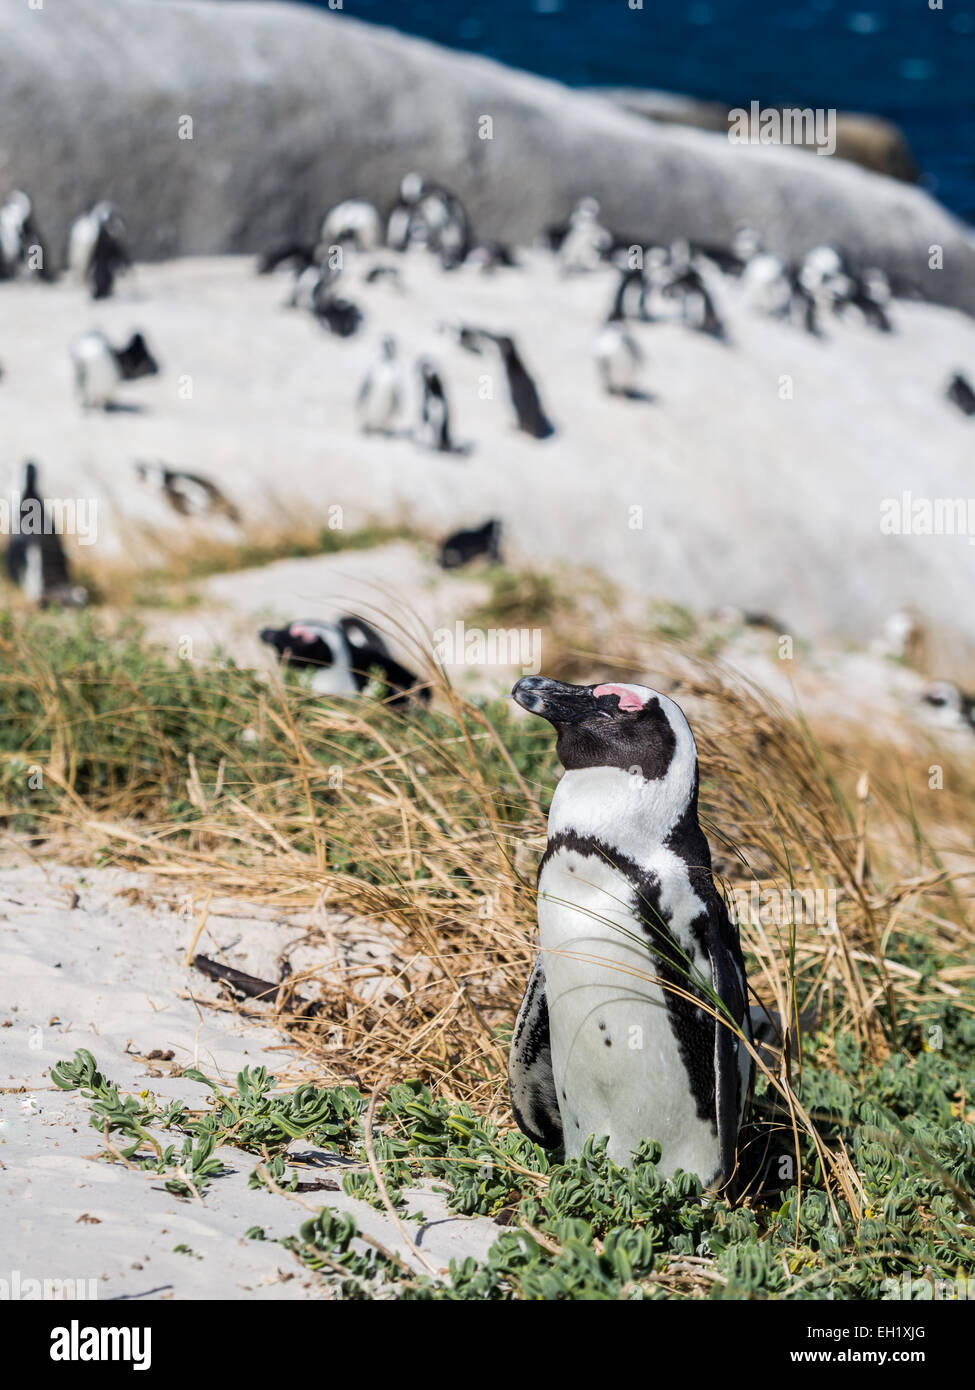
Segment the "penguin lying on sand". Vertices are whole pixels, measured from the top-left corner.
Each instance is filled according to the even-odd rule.
[[[324,694],[354,696],[364,692],[370,684],[372,671],[378,669],[383,686],[395,694],[386,702],[392,705],[404,705],[412,699],[429,702],[430,692],[417,677],[393,659],[381,635],[362,619],[345,615],[334,624],[311,620],[296,621],[281,629],[263,628],[260,633],[261,640],[274,648],[282,661],[298,669],[311,669],[314,673],[311,683],[313,691]]]
[[[137,473],[142,480],[158,487],[173,510],[184,516],[222,515],[234,523],[240,523],[240,514],[218,486],[204,476],[188,471],[173,469],[162,463],[137,462],[135,466]]]
[[[516,702],[555,725],[564,774],[554,793],[538,880],[539,955],[516,1023],[509,1061],[509,1089],[516,1122],[536,1142],[577,1157],[589,1136],[608,1137],[608,1157],[626,1167],[640,1141],[653,1138],[661,1145],[660,1172],[667,1177],[679,1168],[698,1175],[706,1187],[727,1182],[736,1168],[737,1139],[751,1085],[751,1059],[741,1036],[749,1034],[746,981],[738,934],[713,883],[709,848],[697,817],[698,769],[695,741],[683,713],[673,701],[645,686],[631,684],[571,685],[540,677],[525,677],[512,690]]]
[[[501,563],[500,543],[502,526],[500,520],[492,519],[475,529],[458,531],[450,535],[442,542],[439,557],[439,565],[445,569],[458,568],[483,555],[494,563]]]
[[[84,606],[88,600],[87,590],[72,583],[68,562],[60,537],[55,531],[49,511],[38,491],[38,473],[36,463],[26,462],[17,501],[19,512],[18,528],[11,537],[6,556],[8,575],[28,599],[42,606],[53,603],[76,607]]]

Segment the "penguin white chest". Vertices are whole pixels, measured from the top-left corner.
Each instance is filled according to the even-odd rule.
[[[400,408],[400,377],[398,369],[390,365],[380,364],[374,371],[367,396],[362,404],[360,414],[360,426],[368,430],[384,430],[390,427]]]
[[[619,1164],[629,1164],[632,1150],[645,1138],[661,1143],[660,1171],[666,1176],[681,1168],[698,1174],[706,1184],[720,1168],[720,1149],[715,1125],[700,1116],[646,934],[637,914],[636,890],[607,860],[561,847],[545,865],[539,882],[538,919],[550,1025],[552,1065],[567,1154],[577,1156],[589,1135],[608,1136],[608,1155]],[[662,900],[682,886],[662,884]]]
[[[83,406],[105,408],[111,404],[121,376],[117,361],[108,343],[99,335],[93,333],[82,337],[75,344],[72,351],[79,392]]]
[[[622,393],[633,388],[637,372],[638,355],[634,341],[618,324],[607,324],[593,342],[592,352],[605,387],[609,392]]]

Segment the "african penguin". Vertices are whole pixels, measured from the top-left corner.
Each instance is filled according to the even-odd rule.
[[[960,373],[954,373],[946,391],[947,398],[961,410],[967,416],[975,415],[975,391],[965,377]]]
[[[511,1101],[518,1126],[538,1143],[578,1156],[589,1135],[608,1138],[608,1157],[626,1167],[639,1142],[653,1138],[661,1145],[660,1172],[667,1177],[679,1168],[698,1175],[706,1187],[727,1182],[735,1171],[737,1139],[751,1085],[746,978],[738,934],[713,883],[709,847],[697,820],[698,766],[695,741],[681,709],[669,698],[639,684],[570,685],[542,677],[524,677],[512,689],[516,702],[554,724],[564,773],[555,790],[548,821],[548,845],[538,871],[539,954],[514,1030],[508,1070]]]
[[[921,698],[923,702],[938,711],[938,723],[947,729],[975,731],[975,697],[963,692],[951,681],[936,681],[929,684],[923,692]]]
[[[76,385],[83,408],[113,408],[115,390],[121,382],[158,374],[160,366],[149,350],[142,332],[135,332],[124,348],[116,349],[102,333],[91,331],[83,335],[72,344],[71,355],[74,366]]]
[[[699,270],[690,263],[690,250],[688,246],[686,263],[678,263],[661,291],[666,297],[680,300],[682,320],[689,326],[717,339],[725,339],[725,328],[717,313],[712,297]]]
[[[321,226],[320,241],[321,247],[326,249],[333,245],[345,246],[350,245],[357,251],[375,250],[381,243],[383,231],[380,215],[373,205],[362,199],[350,199],[335,205],[326,215]]]
[[[445,569],[458,568],[483,555],[496,564],[501,562],[500,542],[502,526],[499,520],[491,519],[478,528],[469,530],[461,530],[450,535],[441,544],[439,556],[439,565]]]
[[[583,197],[576,205],[570,217],[568,228],[558,250],[558,255],[561,269],[564,274],[584,272],[595,269],[610,250],[613,238],[609,230],[599,223],[600,205],[594,197]]]
[[[204,476],[183,470],[174,469],[162,463],[137,462],[135,466],[137,473],[142,480],[159,488],[169,505],[180,515],[189,516],[222,515],[235,524],[241,520],[239,512],[217,485]]]
[[[369,371],[361,384],[356,403],[359,427],[365,433],[392,433],[394,423],[401,410],[403,398],[403,382],[401,370],[396,355],[396,342],[391,336],[382,338],[380,359]]]
[[[453,452],[453,445],[451,440],[449,410],[443,381],[434,364],[427,359],[420,359],[416,365],[420,381],[420,422],[418,437],[422,443],[439,452]]]
[[[637,342],[625,327],[623,303],[630,282],[625,277],[620,280],[609,315],[592,345],[592,353],[604,388],[610,395],[637,396],[636,381],[644,356]]]
[[[333,334],[340,337],[349,337],[355,334],[362,322],[363,316],[361,311],[354,302],[330,293],[316,295],[314,313],[320,325],[327,328]]]
[[[555,428],[544,412],[535,384],[524,364],[511,337],[461,325],[451,328],[459,345],[474,353],[482,354],[484,341],[493,343],[499,352],[505,370],[510,399],[515,411],[517,428],[537,439],[545,439],[555,433]]]
[[[380,686],[393,693],[388,703],[392,705],[406,704],[412,699],[428,702],[431,694],[417,677],[392,658],[383,639],[368,623],[358,617],[346,616],[334,623],[306,620],[294,622],[280,629],[263,628],[259,639],[274,648],[281,660],[298,669],[313,670],[311,685],[316,693],[347,696],[354,696],[366,691],[372,681],[371,672],[378,669]]]
[[[315,248],[308,243],[296,240],[289,240],[273,244],[259,256],[257,267],[257,275],[268,275],[283,265],[289,265],[292,270],[299,273],[315,263]]]
[[[8,575],[30,601],[42,606],[52,602],[75,607],[84,606],[88,599],[87,590],[72,583],[67,558],[48,506],[38,491],[38,470],[33,460],[25,464],[22,482],[14,500],[18,516],[17,530],[11,535],[6,557]]]
[[[37,227],[31,198],[21,190],[11,190],[0,206],[0,280],[11,279],[22,273],[35,274],[41,279],[50,280],[54,278],[43,242]]]
[[[69,232],[67,262],[69,273],[80,282],[88,285],[93,299],[109,298],[113,290],[115,275],[132,264],[125,243],[125,226],[113,203],[102,200],[76,219]]]
[[[459,197],[419,172],[410,172],[401,181],[398,200],[390,214],[387,225],[387,246],[401,252],[417,246],[439,254],[444,269],[453,269],[464,261],[470,248],[470,236],[467,215]]]

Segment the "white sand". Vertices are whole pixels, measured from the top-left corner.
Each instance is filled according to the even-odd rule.
[[[203,1106],[204,1087],[169,1073],[192,1065],[226,1086],[244,1065],[301,1076],[291,1049],[276,1029],[193,1002],[219,998],[219,988],[182,963],[201,905],[181,904],[171,888],[142,875],[38,865],[7,855],[0,873],[0,977],[5,981],[0,1016],[0,1227],[4,1232],[0,1279],[93,1280],[96,1298],[315,1298],[333,1293],[273,1241],[296,1231],[320,1204],[355,1213],[362,1229],[418,1267],[391,1220],[361,1202],[332,1191],[302,1195],[312,1211],[290,1199],[246,1186],[257,1159],[226,1148],[219,1155],[234,1172],[213,1181],[200,1203],[170,1196],[159,1177],[147,1177],[92,1156],[104,1145],[79,1094],[57,1090],[47,1077],[51,1065],[82,1047],[93,1053],[103,1074],[126,1089]],[[197,950],[249,973],[276,978],[275,960],[285,948],[296,971],[324,960],[355,978],[381,974],[388,946],[373,928],[339,917],[331,921],[337,951],[299,946],[309,919],[216,900]],[[406,1227],[435,1269],[445,1268],[450,1258],[485,1254],[500,1230],[492,1221],[451,1217],[440,1195],[426,1190],[408,1195],[409,1210],[423,1209],[428,1221]],[[341,1180],[342,1161],[297,1142],[302,1181]],[[173,1062],[145,1060],[153,1050],[174,1053]],[[265,1242],[243,1239],[247,1229],[265,1228]],[[173,1250],[187,1244],[196,1256]]]

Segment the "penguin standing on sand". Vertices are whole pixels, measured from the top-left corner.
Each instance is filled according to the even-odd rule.
[[[53,273],[48,264],[47,251],[38,229],[31,198],[21,190],[12,190],[0,205],[0,280],[12,279],[23,273],[45,280],[53,280]]]
[[[592,352],[604,389],[611,395],[633,396],[638,394],[635,389],[636,379],[645,358],[637,342],[627,330],[624,321],[624,298],[630,282],[623,277],[618,287],[612,307],[605,323],[593,343]]]
[[[421,390],[419,439],[429,447],[439,452],[453,452],[450,430],[449,410],[443,381],[435,366],[427,359],[421,359],[417,365]]]
[[[555,433],[555,428],[544,412],[536,386],[523,362],[511,337],[461,325],[452,330],[460,347],[480,355],[485,341],[493,343],[497,348],[505,370],[510,398],[516,414],[517,428],[537,439],[545,439]]]
[[[403,396],[402,373],[396,357],[396,343],[392,337],[387,336],[382,339],[380,360],[369,370],[360,388],[356,403],[360,429],[365,433],[393,433],[393,424],[401,409]]]
[[[157,488],[173,510],[180,515],[191,517],[215,516],[222,515],[236,525],[240,522],[240,513],[216,484],[201,474],[172,468],[161,462],[136,462],[135,468],[138,475],[143,481]]]
[[[109,201],[101,201],[77,218],[71,227],[68,241],[67,264],[69,272],[77,280],[88,285],[93,299],[107,298],[112,294],[116,274],[130,267],[131,261],[125,242],[125,226],[116,208]]]
[[[38,469],[32,460],[25,464],[21,487],[14,500],[18,515],[17,528],[10,541],[6,558],[8,575],[29,600],[43,607],[52,602],[75,607],[85,606],[88,599],[87,589],[72,583],[67,557],[47,506],[38,491]]]
[[[554,434],[555,428],[543,410],[536,386],[520,356],[511,337],[503,335],[494,335],[494,340],[499,350],[506,373],[510,398],[516,414],[518,429],[537,439],[544,439]]]
[[[612,234],[599,223],[600,205],[594,197],[583,197],[574,207],[565,236],[559,246],[558,253],[562,274],[570,274],[595,270],[612,247]]]
[[[516,702],[555,725],[564,774],[555,791],[548,821],[548,845],[538,872],[539,955],[515,1026],[509,1062],[509,1087],[516,1123],[536,1142],[577,1157],[589,1136],[608,1137],[608,1156],[624,1167],[641,1141],[654,1138],[661,1146],[660,1173],[668,1177],[679,1168],[698,1175],[706,1187],[728,1182],[736,1167],[737,1139],[751,1085],[745,974],[738,934],[713,883],[709,847],[697,820],[698,768],[695,741],[683,713],[673,701],[645,686],[632,684],[571,685],[540,677],[525,677],[512,690]]]

